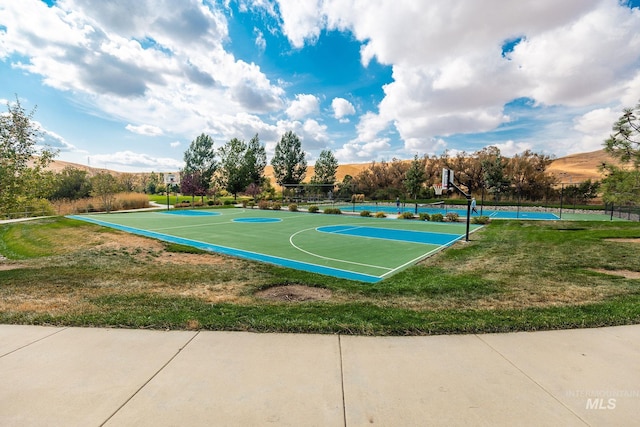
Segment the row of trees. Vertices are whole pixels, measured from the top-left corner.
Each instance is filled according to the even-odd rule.
[[[549,196],[557,184],[557,179],[546,170],[553,160],[550,156],[529,151],[507,158],[501,155],[499,148],[492,146],[473,153],[460,152],[453,157],[446,153],[439,156],[415,156],[412,161],[394,159],[390,162],[374,162],[350,181],[355,190],[373,199],[392,199],[396,197],[427,198],[433,197],[433,185],[441,182],[443,168],[454,170],[455,182],[469,193],[478,194],[483,191],[492,194],[497,200],[506,197],[519,197],[530,200],[539,200]]]
[[[239,193],[248,193],[254,198],[261,193],[273,193],[274,191],[264,173],[267,164],[265,147],[261,144],[257,133],[248,143],[237,138],[233,138],[220,148],[214,150],[214,141],[210,136],[203,133],[191,142],[184,154],[185,167],[181,172],[181,193],[193,196],[215,196],[219,189],[224,189],[236,198]],[[277,184],[284,187],[298,185],[306,178],[307,166],[306,155],[302,148],[301,141],[294,132],[287,131],[275,147],[275,154],[271,162]],[[334,185],[338,163],[330,150],[323,150],[317,160],[315,166],[315,174],[310,181],[316,184]]]

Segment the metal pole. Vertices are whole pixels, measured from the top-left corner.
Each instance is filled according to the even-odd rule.
[[[471,207],[471,200],[470,196],[467,196],[467,209],[466,228],[466,242],[470,241],[469,240],[470,227]]]
[[[560,203],[560,207],[559,218],[562,219],[562,212],[563,204],[563,200],[564,184],[561,184],[561,190]]]

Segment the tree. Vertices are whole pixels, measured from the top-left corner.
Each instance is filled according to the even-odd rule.
[[[55,178],[55,188],[53,193],[50,198],[53,200],[59,200],[64,199],[75,200],[89,197],[92,189],[91,185],[91,181],[88,176],[88,172],[69,166],[63,169]]]
[[[274,173],[277,183],[281,186],[297,184],[303,181],[306,175],[306,171],[307,165],[305,157],[305,153],[302,149],[301,142],[296,134],[291,131],[287,131],[281,138],[275,148],[275,153],[271,163],[274,169]]]
[[[620,161],[623,165],[603,164],[602,169],[606,176],[602,181],[603,197],[604,202],[620,205],[638,205],[640,201],[640,102],[634,109],[625,108],[622,115],[613,126],[614,133],[605,141],[605,151]]]
[[[237,197],[237,193],[245,190],[250,183],[251,178],[248,173],[248,169],[246,163],[246,158],[247,146],[244,141],[233,138],[218,150],[220,161],[220,167],[217,175],[219,184],[229,192],[234,195],[235,200]]]
[[[206,190],[202,185],[202,180],[199,172],[185,173],[184,171],[181,175],[180,184],[180,192],[184,194],[192,196],[192,202],[195,196],[203,196],[206,194]]]
[[[250,183],[252,183],[259,187],[263,185],[265,178],[263,173],[267,163],[266,158],[266,151],[264,145],[261,144],[257,133],[249,142],[247,145],[244,159],[246,170]]]
[[[92,195],[101,199],[103,205],[103,209],[108,213],[113,209],[116,197],[115,196],[121,189],[117,179],[111,174],[105,172],[101,172],[91,178],[92,191]]]
[[[338,167],[338,161],[330,150],[322,150],[314,166],[314,175],[311,180],[311,183],[320,185],[323,193],[328,193],[329,191],[333,191],[336,179],[336,174]]]
[[[415,155],[410,167],[405,174],[406,176],[404,183],[405,187],[411,196],[416,200],[427,178],[425,171],[425,163],[424,159],[419,159],[417,155]]]
[[[216,157],[216,152],[213,148],[214,143],[212,137],[203,133],[191,142],[190,146],[184,154],[185,167],[183,172],[199,178],[198,188],[203,189],[199,195],[203,197],[210,188],[212,184],[212,179],[218,167],[218,163]]]
[[[496,147],[488,147],[487,151],[482,156],[481,164],[483,172],[484,188],[494,195],[495,200],[498,201],[500,197],[509,187],[510,182],[504,171],[506,161],[501,155],[500,150]]]
[[[0,115],[0,212],[11,212],[17,210],[21,204],[28,204],[36,198],[33,189],[38,188],[38,181],[42,178],[44,170],[57,153],[48,147],[38,148],[37,143],[42,134],[33,122],[34,110],[27,114],[16,95],[16,100],[14,104],[7,103],[7,112]]]
[[[622,115],[613,126],[614,133],[605,141],[605,151],[617,158],[623,163],[631,163],[635,170],[640,169],[640,102],[634,109],[630,108],[625,108]]]
[[[333,186],[336,180],[336,174],[338,167],[338,161],[330,150],[322,150],[315,164],[314,171],[314,175],[312,178],[312,183],[323,184],[329,184]]]

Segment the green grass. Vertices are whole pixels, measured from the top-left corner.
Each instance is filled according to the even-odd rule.
[[[186,253],[181,248],[68,219],[59,218],[4,225],[0,228],[0,253],[12,259],[1,264],[15,269],[0,269],[0,322],[8,323],[147,328],[192,329],[395,335],[495,332],[587,327],[640,323],[640,279],[628,279],[612,273],[623,270],[640,271],[639,243],[610,239],[640,239],[640,224],[627,222],[552,222],[498,221],[473,234],[471,242],[458,244],[377,284],[356,282],[217,255]],[[287,283],[329,289],[333,296],[327,301],[293,302],[262,300],[254,294],[260,290]]]

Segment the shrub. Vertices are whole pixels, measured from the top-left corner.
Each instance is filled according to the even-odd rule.
[[[430,220],[434,222],[443,222],[444,220],[443,214],[437,213],[432,215],[431,216]]]
[[[429,221],[430,219],[430,215],[427,213],[420,213],[419,215],[419,219],[422,221]]]
[[[371,216],[371,212],[367,210],[364,210],[360,212],[360,216],[365,217],[369,217]]]
[[[247,207],[248,202],[247,200],[243,200],[242,203],[242,207],[245,208]]]
[[[472,217],[471,219],[471,223],[476,224],[487,224],[490,222],[490,218],[487,216],[480,216],[478,217]]]
[[[208,206],[213,206],[215,204],[213,200],[208,200],[207,203]]]
[[[281,204],[277,202],[274,202],[272,205],[272,209],[275,210],[281,210]]]
[[[387,216],[384,212],[380,211],[375,214],[375,218],[386,218]]]
[[[308,212],[313,213],[315,213],[319,211],[319,210],[318,206],[314,205],[312,205],[308,207]]]
[[[340,209],[338,208],[325,208],[323,212],[325,213],[323,214],[331,214],[338,215],[342,213]]]
[[[414,217],[413,213],[406,211],[404,212],[403,212],[399,215],[398,216],[399,219],[413,219]]]
[[[252,209],[254,208],[256,204],[255,201],[248,201],[247,204],[248,207]]]
[[[297,212],[298,211],[298,207],[297,204],[293,203],[288,206],[289,211],[293,212]]]
[[[233,205],[235,203],[231,200],[225,200],[224,203],[225,206]]]
[[[269,202],[265,200],[260,200],[258,203],[258,208],[262,210],[265,210],[269,209]]]
[[[455,212],[448,212],[447,214],[446,212],[446,217],[447,221],[452,222],[457,222],[459,218],[459,214]]]

